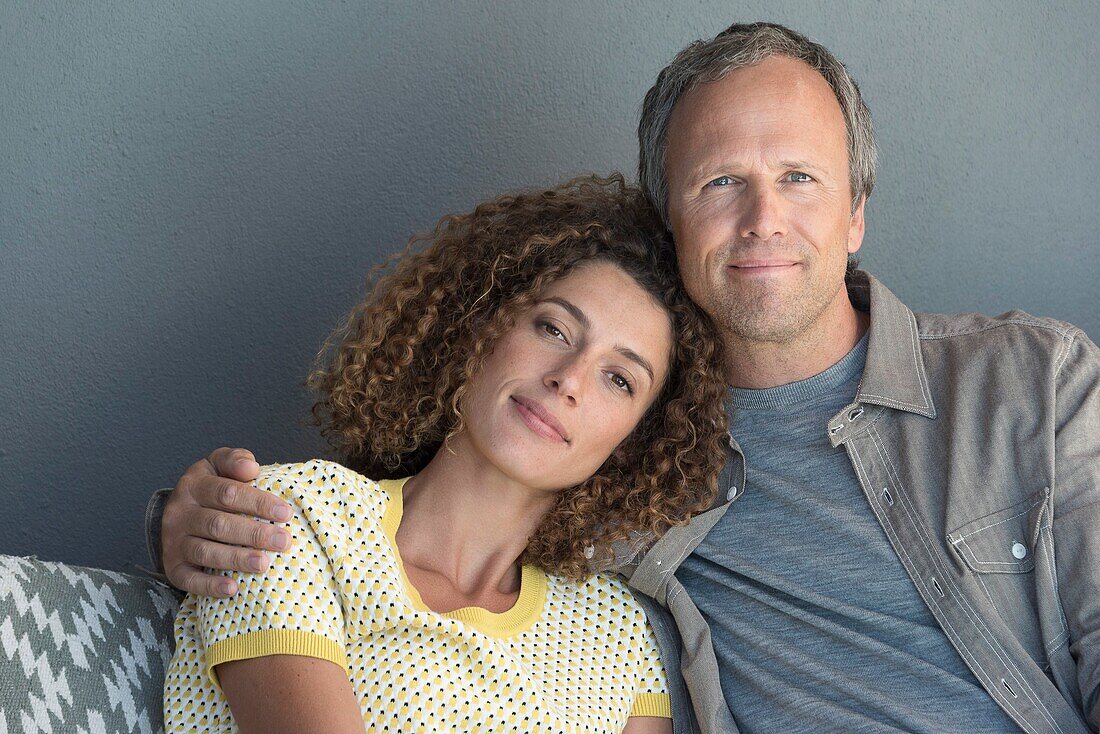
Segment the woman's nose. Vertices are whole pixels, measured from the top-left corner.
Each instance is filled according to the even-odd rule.
[[[583,359],[573,358],[557,363],[544,377],[544,384],[561,396],[565,398],[572,404],[578,403],[584,394],[586,365]]]

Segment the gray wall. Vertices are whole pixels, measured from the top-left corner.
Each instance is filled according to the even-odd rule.
[[[686,41],[712,35],[733,20],[772,19],[798,28],[838,52],[859,79],[875,117],[882,152],[879,187],[870,204],[863,262],[916,309],[997,313],[1015,306],[1077,323],[1100,338],[1096,293],[1100,127],[1098,4],[867,2],[828,3],[632,0],[532,3],[294,2],[81,3],[0,2],[0,493],[0,551],[121,569],[143,559],[142,510],[150,490],[173,482],[186,465],[220,444],[249,446],[265,461],[303,460],[323,447],[304,419],[311,401],[300,384],[320,340],[360,294],[365,272],[413,232],[504,188],[552,181],[581,172],[635,169],[634,129],[640,100],[659,69]]]

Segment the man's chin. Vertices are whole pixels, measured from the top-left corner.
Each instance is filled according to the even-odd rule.
[[[805,303],[792,302],[776,293],[759,293],[755,298],[728,300],[712,315],[725,333],[736,340],[781,344],[792,342],[808,327]]]
[[[726,324],[729,335],[741,341],[758,343],[785,344],[792,342],[806,330],[799,324],[768,322],[762,322],[750,320],[741,320],[734,323]]]

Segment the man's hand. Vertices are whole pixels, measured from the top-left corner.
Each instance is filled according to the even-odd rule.
[[[268,569],[269,559],[263,550],[286,550],[290,544],[290,535],[285,529],[252,518],[283,522],[290,520],[292,509],[287,503],[268,492],[255,488],[249,483],[259,475],[259,465],[250,451],[223,447],[189,467],[173,489],[164,511],[161,528],[161,548],[164,569],[169,581],[178,588],[203,596],[226,597],[237,592],[237,582],[223,576],[204,573],[204,568],[260,573]],[[242,513],[253,517],[243,517],[234,513]]]

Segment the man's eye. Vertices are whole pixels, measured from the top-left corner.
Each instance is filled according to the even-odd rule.
[[[721,176],[709,182],[707,186],[720,187],[727,186],[733,183],[732,179],[728,176]]]
[[[810,182],[813,180],[812,177],[807,174],[798,171],[788,174],[788,179],[794,182],[802,183],[805,182]]]

